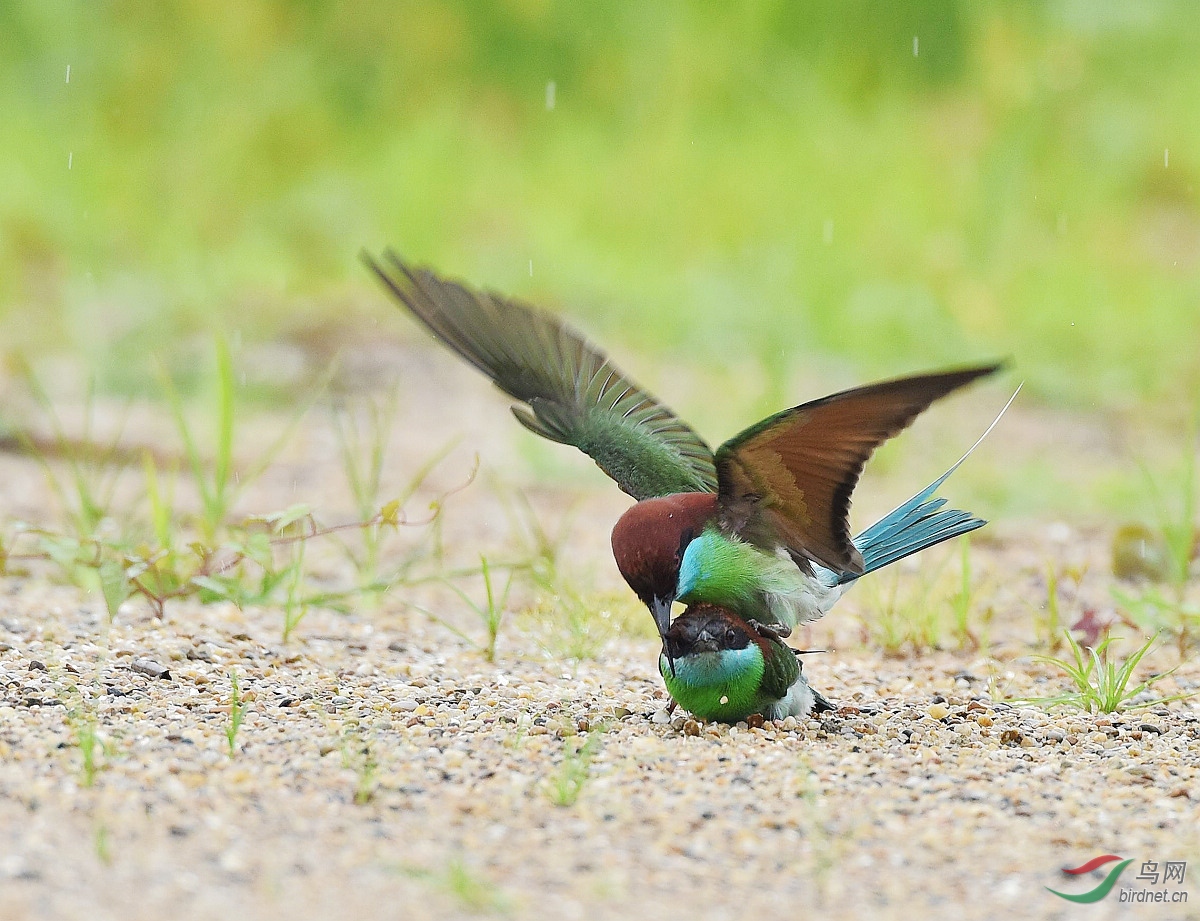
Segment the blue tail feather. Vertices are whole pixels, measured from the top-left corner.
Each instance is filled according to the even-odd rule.
[[[967,512],[955,509],[944,509],[947,500],[934,494],[989,434],[1020,391],[1020,386],[978,441],[960,459],[935,481],[853,539],[864,560],[863,573],[843,573],[836,576],[834,584],[847,584],[868,573],[881,568],[919,551],[982,527],[987,522]]]

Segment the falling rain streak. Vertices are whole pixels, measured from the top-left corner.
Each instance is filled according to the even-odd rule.
[[[550,81],[546,84],[545,95],[545,106],[548,111],[554,110],[556,103],[556,81]]]
[[[71,72],[71,64],[66,65],[65,83],[69,84],[70,80]]]
[[[1164,148],[1164,168],[1169,168],[1169,148]]]
[[[914,57],[917,57],[919,53],[919,36],[914,35],[912,43],[912,53]]]

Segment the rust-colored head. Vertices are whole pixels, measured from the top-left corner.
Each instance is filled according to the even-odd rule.
[[[716,494],[698,492],[677,494],[644,500],[627,510],[617,522],[612,533],[613,552],[619,570],[629,585],[650,610],[661,635],[665,634],[670,624],[671,605],[674,601],[681,558],[687,545],[717,513]]]

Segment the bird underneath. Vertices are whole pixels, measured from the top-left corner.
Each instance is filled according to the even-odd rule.
[[[675,601],[716,604],[772,642],[825,612],[846,585],[869,570],[982,525],[969,513],[940,509],[945,500],[918,493],[913,511],[873,525],[876,556],[850,538],[848,517],[851,495],[866,462],[877,446],[909,425],[932,402],[1000,368],[991,364],[911,376],[855,388],[784,410],[742,431],[713,451],[691,427],[617,368],[605,355],[555,316],[494,292],[478,290],[413,266],[389,250],[378,260],[364,253],[364,262],[398,301],[449,348],[483,373],[518,404],[511,408],[518,421],[537,435],[581,449],[636,502],[620,518],[612,531],[612,549],[620,573],[652,615],[668,661],[672,658],[666,641]]]
[[[800,718],[834,708],[824,697],[809,686],[802,673],[798,652],[776,636],[760,631],[724,607],[707,603],[692,605],[672,623],[665,636],[659,666],[671,698],[700,719],[736,723],[757,712],[767,719]]]

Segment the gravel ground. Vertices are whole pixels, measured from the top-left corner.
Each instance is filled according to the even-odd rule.
[[[1065,617],[1109,603],[1105,535],[1050,522],[1004,522],[976,544],[972,565],[989,587],[979,603],[992,608],[989,648],[885,658],[862,626],[879,595],[864,588],[795,642],[831,650],[805,660],[810,680],[842,708],[819,719],[727,728],[668,714],[648,631],[612,629],[597,640],[598,656],[577,662],[549,653],[535,623],[517,618],[503,626],[497,663],[410,608],[400,589],[352,616],[313,611],[285,646],[279,610],[176,602],[160,622],[134,602],[110,626],[97,599],[33,572],[0,578],[0,919],[447,918],[493,913],[521,918],[792,918],[816,911],[829,918],[1200,917],[1200,705],[1186,701],[1109,717],[1005,704],[1002,699],[1064,690],[1055,670],[1031,660],[1031,612],[1045,596],[1045,560],[1091,566],[1092,576],[1064,597]],[[407,408],[399,430],[472,431],[433,489],[460,482],[476,442],[490,451],[481,480],[446,510],[446,541],[464,561],[512,541],[501,470],[537,468],[491,397],[474,392],[448,420],[427,405]],[[538,476],[561,484],[533,494],[535,505],[603,526],[573,528],[567,546],[600,597],[621,593],[604,545],[623,500],[601,484],[571,492],[575,465]],[[1143,861],[1186,861],[1187,904],[1068,904],[1045,890],[1086,891],[1105,875],[1072,880],[1059,870],[1107,852],[1136,860],[1121,880],[1127,887]],[[258,510],[327,499],[336,452],[326,432],[306,431],[249,502]],[[31,461],[0,458],[12,513],[34,518],[46,501]],[[478,630],[452,594],[435,586],[415,591],[420,601],[468,633]],[[1189,661],[1160,687],[1166,694],[1200,688],[1200,667]],[[237,674],[246,710],[230,756],[232,673]],[[439,440],[432,436],[397,453],[407,470]],[[1146,666],[1168,668],[1178,660],[1165,648]],[[920,579],[911,567],[898,576],[898,591]],[[86,740],[94,735],[93,765],[85,765]]]
[[[380,613],[369,618],[312,616],[300,641],[279,645],[277,615],[181,606],[167,624],[140,622],[110,628],[66,589],[42,589],[9,579],[5,606],[26,611],[3,619],[0,797],[0,916],[7,918],[450,917],[491,910],[521,917],[671,917],[683,909],[702,917],[790,917],[810,905],[833,917],[962,917],[1060,917],[1079,911],[1042,888],[1084,889],[1055,871],[1104,852],[1162,861],[1196,859],[1200,713],[1178,705],[1109,718],[1010,707],[990,701],[985,683],[962,658],[940,653],[917,661],[860,654],[809,660],[814,679],[845,707],[824,718],[752,728],[692,724],[665,716],[660,682],[650,678],[651,643],[614,642],[602,660],[564,669],[541,656],[506,653],[494,667],[448,641],[444,631]],[[569,780],[563,761],[584,737],[599,740],[575,804],[553,804]],[[247,709],[232,758],[227,748],[232,670],[239,674]],[[87,787],[79,738],[93,709],[100,743],[93,786]],[[1111,900],[1088,910],[1097,918],[1128,909]],[[1161,917],[1195,917],[1164,906],[1147,906]]]

